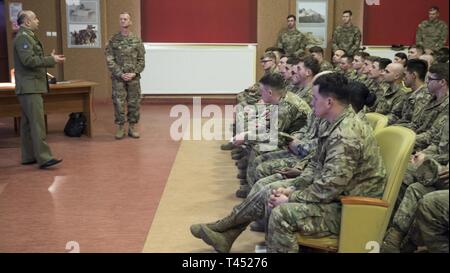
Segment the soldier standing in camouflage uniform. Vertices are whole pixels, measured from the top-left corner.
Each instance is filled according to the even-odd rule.
[[[382,193],[385,181],[385,171],[381,161],[381,157],[371,128],[359,119],[348,105],[348,96],[344,88],[346,81],[343,76],[334,73],[317,78],[315,83],[313,107],[316,115],[326,119],[333,124],[328,129],[321,133],[318,149],[313,163],[309,164],[301,176],[297,179],[271,184],[252,194],[241,204],[235,207],[230,215],[214,223],[191,225],[191,232],[195,237],[200,238],[220,252],[229,252],[233,243],[250,222],[263,217],[269,213],[268,205],[275,207],[270,216],[268,240],[268,251],[299,252],[295,234],[297,229],[306,234],[325,235],[330,233],[335,234],[339,233],[340,217],[340,203],[338,199],[339,195],[357,195],[379,197]],[[299,223],[287,227],[292,219],[286,215],[292,215]],[[279,205],[288,201],[286,194],[291,191],[290,197],[291,203]],[[276,190],[277,195],[271,195],[272,190]],[[283,213],[289,208],[289,213]],[[284,224],[280,225],[281,218]]]
[[[139,122],[140,116],[140,102],[141,98],[140,77],[140,73],[144,70],[145,64],[145,50],[142,42],[138,37],[131,33],[129,29],[132,24],[130,14],[125,12],[120,15],[120,32],[113,36],[110,40],[106,48],[106,55],[107,65],[111,73],[112,83],[112,95],[115,111],[115,122],[118,126],[115,138],[122,139],[125,135],[125,130],[124,126],[127,120],[129,125],[128,131],[128,135],[133,138],[139,138],[139,134],[135,125]],[[125,118],[126,112],[125,107],[128,110],[127,119]]]
[[[345,50],[346,54],[353,55],[360,49],[361,39],[361,32],[358,27],[354,26],[352,23],[352,11],[348,10],[343,12],[343,18],[342,16],[343,26],[338,26],[334,32],[333,37],[333,43],[332,48],[333,52],[339,49]]]
[[[300,31],[296,29],[296,16],[292,15],[287,16],[287,29],[283,30],[279,35],[277,42],[277,47],[284,49],[286,55],[291,56],[291,55],[300,56],[304,54],[307,45],[307,41],[305,35],[300,32]]]
[[[322,48],[318,46],[314,46],[314,47],[309,48],[309,51],[312,56],[313,57],[319,62],[320,68],[320,72],[328,71],[332,71],[334,68],[332,64],[324,59],[324,52]]]
[[[448,34],[448,28],[447,24],[443,21],[439,19],[439,7],[432,7],[429,11],[429,20],[424,21],[419,24],[416,35],[416,44],[421,45],[425,48],[426,53],[429,54],[433,51],[436,51],[445,46]]]
[[[13,51],[16,83],[15,92],[21,106],[21,123],[20,128],[21,152],[22,164],[25,165],[39,164],[40,168],[44,169],[59,163],[63,160],[61,159],[55,159],[46,141],[46,133],[44,117],[44,108],[42,94],[49,92],[46,72],[46,68],[52,67],[58,63],[62,63],[66,60],[64,56],[55,54],[54,49],[50,56],[45,56],[42,45],[34,33],[38,28],[39,24],[39,20],[34,12],[28,10],[24,10],[18,14],[17,23],[20,27],[14,40],[14,46]]]

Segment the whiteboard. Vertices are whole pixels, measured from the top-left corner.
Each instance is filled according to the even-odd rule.
[[[239,45],[234,45],[228,44],[224,45],[186,44],[163,44],[145,43],[146,54],[145,58],[146,62],[145,70],[141,73],[141,86],[142,94],[156,94],[160,95],[169,94],[235,94],[254,84],[256,76],[256,45],[252,44]]]

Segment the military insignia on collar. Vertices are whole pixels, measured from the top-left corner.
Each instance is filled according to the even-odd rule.
[[[23,47],[24,49],[28,49],[29,48],[28,44],[24,44]]]

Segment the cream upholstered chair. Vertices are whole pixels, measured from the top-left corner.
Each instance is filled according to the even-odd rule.
[[[375,133],[382,129],[386,127],[388,123],[388,117],[384,115],[377,113],[366,113],[366,116],[373,129]]]
[[[376,139],[380,147],[381,153],[387,174],[387,180],[382,199],[353,196],[346,196],[341,199],[342,204],[341,227],[339,237],[332,237],[316,238],[309,236],[304,236],[298,233],[298,241],[300,245],[311,247],[328,251],[339,252],[361,253],[368,252],[374,247],[376,251],[381,246],[392,212],[415,142],[415,134],[412,130],[402,127],[396,126],[392,126],[379,130],[375,135]]]

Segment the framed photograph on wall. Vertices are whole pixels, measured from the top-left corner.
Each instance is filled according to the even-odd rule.
[[[312,43],[310,46],[316,45],[326,49],[327,44],[328,8],[328,0],[297,0],[296,6],[297,14],[297,29],[306,35]]]
[[[68,48],[101,48],[100,5],[99,0],[66,0],[67,19],[68,43]]]

